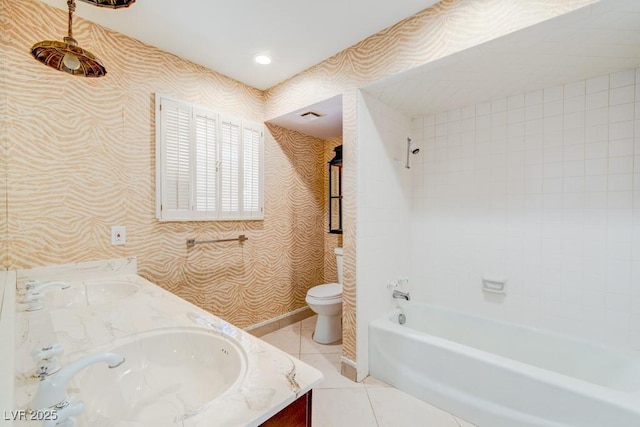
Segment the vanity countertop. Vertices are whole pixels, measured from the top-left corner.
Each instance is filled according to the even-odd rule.
[[[15,323],[15,393],[16,409],[26,409],[38,386],[38,379],[33,376],[35,364],[31,357],[32,350],[58,343],[64,347],[63,366],[86,355],[102,351],[121,342],[135,340],[136,336],[154,331],[171,330],[199,330],[231,338],[242,347],[246,356],[246,374],[228,391],[177,421],[171,421],[166,425],[193,426],[230,426],[259,425],[306,393],[323,380],[321,372],[225,321],[201,309],[135,274],[135,258],[18,271],[17,284],[18,301],[24,290],[24,282],[30,278],[43,281],[63,280],[72,286],[64,290],[55,289],[47,292],[43,310],[28,312],[25,304],[17,303]],[[138,425],[100,422],[99,425]],[[99,293],[94,296],[86,289],[100,289]],[[77,387],[72,380],[69,390],[73,392]]]

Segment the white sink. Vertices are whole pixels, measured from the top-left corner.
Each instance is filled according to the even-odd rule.
[[[134,295],[138,290],[138,286],[133,283],[124,281],[106,281],[99,281],[85,282],[87,299],[88,305],[96,305],[108,303]]]
[[[208,330],[193,328],[173,328],[140,334],[128,342],[107,348],[108,352],[114,352],[125,356],[125,363],[118,368],[110,369],[103,365],[94,365],[87,369],[75,379],[69,391],[85,403],[85,413],[77,419],[79,425],[95,426],[100,425],[140,426],[181,425],[180,420],[186,419],[226,392],[232,389],[242,381],[247,369],[247,357],[243,348],[232,338]]]
[[[50,289],[45,292],[44,297],[44,308],[49,309],[72,308],[77,308],[85,306],[97,306],[114,302],[131,296],[138,292],[139,288],[137,284],[128,281],[118,280],[94,280],[81,283],[73,284],[68,288],[63,290],[59,289]]]

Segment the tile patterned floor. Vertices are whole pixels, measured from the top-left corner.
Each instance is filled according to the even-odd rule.
[[[362,383],[354,383],[340,374],[340,359],[342,351],[342,344],[321,345],[314,342],[311,337],[315,325],[316,317],[314,316],[261,337],[265,341],[296,357],[323,372],[325,379],[313,392],[313,427],[475,427],[470,423],[465,421],[371,377],[367,377]]]

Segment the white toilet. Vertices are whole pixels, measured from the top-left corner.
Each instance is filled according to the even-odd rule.
[[[314,341],[323,344],[328,344],[336,341],[342,338],[341,316],[342,312],[343,270],[343,265],[342,261],[343,253],[343,248],[335,248],[334,252],[336,256],[337,263],[338,279],[339,283],[334,283],[319,285],[309,289],[305,300],[309,307],[318,315],[315,330],[313,337]]]

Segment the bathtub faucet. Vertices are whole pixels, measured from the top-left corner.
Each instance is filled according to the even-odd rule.
[[[409,292],[405,292],[407,293],[398,290],[394,290],[392,296],[396,299],[404,299],[408,301],[410,300],[410,296]]]

